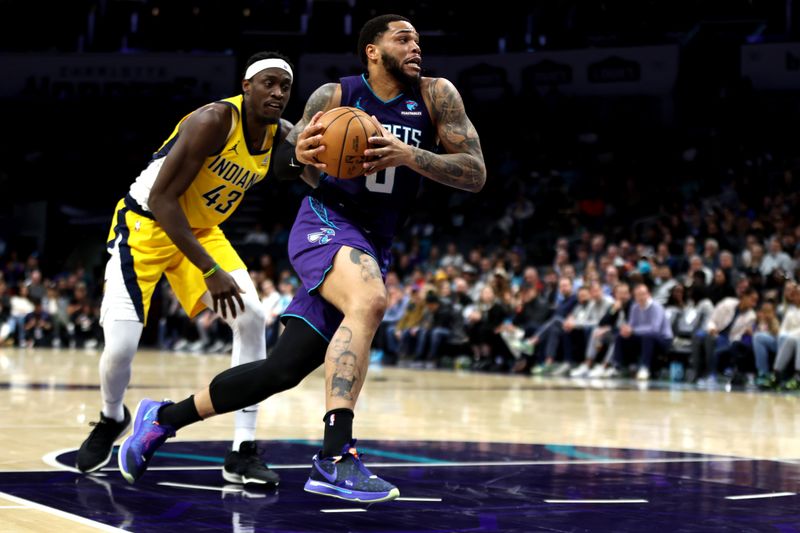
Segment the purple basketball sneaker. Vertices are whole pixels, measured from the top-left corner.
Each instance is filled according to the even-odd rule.
[[[163,406],[174,403],[167,400],[161,402],[143,398],[137,406],[134,422],[133,432],[123,442],[118,452],[118,462],[120,471],[125,479],[132,484],[144,474],[154,453],[167,439],[175,435],[175,430],[171,426],[160,425],[157,419],[159,409]]]
[[[311,473],[304,487],[305,491],[322,495],[358,502],[374,503],[392,500],[399,496],[398,488],[371,473],[362,462],[355,448],[355,439],[343,447],[342,455],[337,457],[321,458],[319,453],[313,457]]]

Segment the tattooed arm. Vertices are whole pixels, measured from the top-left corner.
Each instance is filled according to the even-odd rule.
[[[325,146],[320,144],[322,137],[322,126],[317,123],[318,119],[326,111],[340,105],[341,97],[341,85],[337,83],[328,83],[318,88],[309,98],[305,107],[303,116],[288,135],[287,140],[295,146],[295,156],[298,163],[307,165],[302,177],[306,181],[311,166],[320,171],[325,171],[325,165],[315,161],[315,156],[325,150]]]
[[[308,135],[304,136],[302,134],[308,125],[313,122],[314,116],[319,112],[324,112],[340,105],[341,97],[341,85],[337,83],[328,83],[321,86],[314,91],[309,98],[305,106],[303,116],[295,125],[287,138],[288,142],[298,147],[298,153],[300,147],[298,146],[303,140],[307,140]]]
[[[452,83],[443,78],[424,78],[421,87],[426,105],[436,126],[439,139],[447,153],[438,154],[402,143],[383,130],[384,137],[370,139],[371,144],[381,147],[364,152],[366,156],[379,156],[379,161],[365,164],[365,171],[372,173],[393,166],[404,165],[433,180],[452,187],[472,192],[479,192],[486,182],[486,169],[477,131],[466,114],[462,98]]]
[[[275,175],[280,179],[294,179],[299,176],[312,187],[318,186],[320,171],[325,171],[325,165],[314,162],[314,157],[325,148],[319,144],[321,139],[321,127],[316,122],[323,112],[338,106],[341,99],[341,88],[339,84],[329,83],[318,88],[309,98],[306,104],[303,116],[282,140],[274,156]]]

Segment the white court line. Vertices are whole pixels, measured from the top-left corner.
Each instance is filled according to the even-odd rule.
[[[629,459],[607,460],[571,460],[535,461],[491,461],[424,463],[417,462],[399,463],[369,462],[369,468],[399,468],[422,467],[440,468],[457,467],[504,466],[537,466],[560,465],[602,465],[635,464],[691,463],[731,462],[744,461],[752,461],[760,459],[742,458],[665,458],[661,459]],[[222,465],[216,466],[175,466],[149,467],[147,471],[186,471],[217,470],[221,469]],[[309,464],[268,464],[269,468],[274,470],[287,469],[309,469]],[[100,471],[118,471],[117,467],[106,467]]]
[[[648,464],[691,463],[703,463],[749,461],[771,461],[789,463],[789,460],[741,457],[702,457],[700,458],[661,458],[639,459],[583,460],[508,461],[494,461],[421,463],[417,462],[401,463],[392,463],[370,462],[370,467],[381,468],[398,468],[421,467],[441,468],[452,467],[507,466],[589,465]],[[76,473],[80,473],[77,469],[58,462],[56,458],[63,453],[75,451],[77,448],[67,448],[48,453],[42,457],[44,463],[56,469]],[[190,471],[219,470],[223,465],[210,466],[152,466],[147,469],[151,471]],[[300,464],[269,464],[270,469],[305,469],[309,467],[308,463]],[[48,470],[0,470],[0,473],[7,472],[44,472]],[[104,467],[99,471],[106,472],[118,472],[118,467]]]
[[[732,500],[743,500],[754,499],[773,498],[790,496],[794,496],[797,494],[793,492],[778,492],[776,493],[756,494],[748,495],[726,496],[725,499]]]
[[[0,509],[32,509],[34,508],[28,506],[22,505],[13,506],[13,505],[6,506],[4,505],[0,505]]]
[[[344,508],[340,509],[321,509],[320,511],[324,513],[340,513],[361,512],[367,512],[367,510],[366,509],[358,508]]]
[[[225,492],[243,492],[244,488],[233,488],[213,486],[206,486],[202,485],[188,484],[169,482],[159,482],[156,484],[163,486],[182,488],[205,490]]]
[[[397,501],[404,501],[427,502],[441,502],[443,498],[435,498],[413,497],[399,497],[394,500]]]
[[[125,530],[114,527],[63,511],[28,500],[20,498],[0,491],[0,497],[4,498],[19,504],[62,518],[103,531],[112,532],[124,532]]]
[[[545,499],[544,503],[561,504],[622,504],[645,503],[649,503],[648,500],[642,499],[598,499],[576,500]]]
[[[46,464],[57,469],[62,470],[78,473],[81,473],[77,468],[71,467],[57,461],[57,457],[62,454],[78,450],[75,448],[67,448],[54,451],[46,454],[42,457],[42,461]]]
[[[148,467],[147,472],[156,471],[212,471],[210,470],[219,471],[222,469],[222,464],[216,466],[198,466],[194,467],[190,466],[177,466],[171,467],[167,466],[163,467]],[[107,467],[100,470],[104,472],[119,472],[118,467]],[[271,464],[269,468],[273,468]]]

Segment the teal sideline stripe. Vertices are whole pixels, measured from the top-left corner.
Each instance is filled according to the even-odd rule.
[[[425,463],[446,464],[452,462],[449,461],[395,452],[385,451],[359,446],[357,446],[359,452],[363,452],[373,456],[390,458],[425,464]],[[286,439],[285,442],[310,446],[318,449],[322,447],[322,442],[318,441],[299,439]]]
[[[189,454],[166,452],[158,451],[154,454],[160,457],[194,460],[204,462],[220,464],[224,464],[224,458],[215,456],[209,456],[193,454]]]
[[[385,451],[364,447],[359,447],[358,449],[370,455],[395,459],[424,464],[429,463],[445,464],[451,461],[447,461],[414,455]],[[154,454],[160,457],[193,460],[203,462],[219,464],[224,464],[224,458],[213,456],[158,451]],[[310,446],[319,449],[322,445],[321,441],[317,441],[298,439],[280,439],[286,442]],[[115,449],[119,448],[115,445]]]
[[[567,456],[571,458],[586,460],[609,461],[615,459],[610,457],[587,453],[576,450],[574,446],[570,445],[548,445],[544,448],[553,453]]]

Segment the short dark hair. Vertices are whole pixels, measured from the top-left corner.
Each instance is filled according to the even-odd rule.
[[[410,20],[400,15],[392,14],[386,14],[377,16],[367,21],[362,27],[359,34],[358,45],[358,53],[362,64],[365,68],[369,65],[365,49],[368,44],[374,44],[377,39],[388,29],[388,24],[397,21],[401,21],[410,22]]]
[[[758,291],[755,287],[749,286],[751,287],[748,287],[742,291],[742,296],[749,296],[753,295],[760,296]]]
[[[276,51],[263,51],[254,54],[249,57],[246,62],[242,75],[243,77],[249,67],[256,62],[265,59],[274,58],[281,59],[287,62],[294,72],[294,66],[288,57]]]

